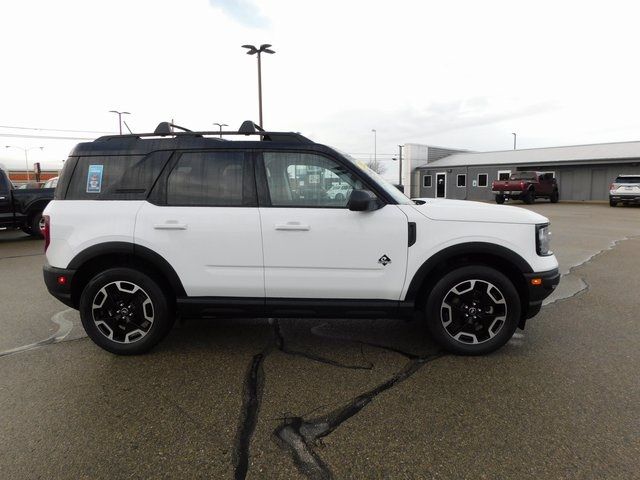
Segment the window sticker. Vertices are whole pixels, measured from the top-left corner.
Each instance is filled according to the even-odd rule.
[[[89,165],[87,177],[87,182],[86,193],[100,193],[101,191],[103,172],[103,165]]]

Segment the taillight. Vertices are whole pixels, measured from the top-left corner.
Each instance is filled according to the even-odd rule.
[[[524,188],[525,184],[522,180],[520,183],[520,188]]]
[[[49,215],[45,215],[43,216],[44,222],[44,226],[42,230],[42,233],[44,237],[45,241],[44,251],[46,252],[48,247],[50,243],[50,217]]]
[[[611,190],[615,190],[617,188],[615,183],[611,183],[609,189]]]

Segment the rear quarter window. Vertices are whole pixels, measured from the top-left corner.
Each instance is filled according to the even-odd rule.
[[[65,198],[69,200],[145,200],[165,165],[172,152],[168,151],[160,151],[145,155],[111,156],[98,156],[80,157],[77,161]]]

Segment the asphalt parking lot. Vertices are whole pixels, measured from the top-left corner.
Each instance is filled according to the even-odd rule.
[[[467,358],[439,354],[418,323],[382,320],[241,320],[191,321],[177,325],[171,335],[151,353],[140,357],[116,357],[101,350],[84,336],[76,313],[49,296],[41,280],[42,242],[15,232],[0,232],[0,470],[2,478],[275,478],[602,479],[640,478],[640,328],[640,208],[541,203],[527,207],[551,218],[555,249],[564,275],[561,286],[538,315],[501,350],[487,357]]]

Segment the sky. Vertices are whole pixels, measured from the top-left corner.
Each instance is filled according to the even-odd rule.
[[[195,130],[216,129],[214,122],[226,123],[235,129],[247,118],[258,122],[256,57],[247,55],[240,45],[270,43],[276,54],[263,56],[264,125],[267,130],[297,131],[320,143],[331,145],[368,161],[375,153],[387,167],[386,177],[396,177],[398,144],[417,143],[480,151],[512,149],[514,131],[520,148],[636,140],[640,138],[640,74],[637,33],[638,2],[449,0],[445,1],[307,0],[23,0],[0,2],[2,61],[0,80],[0,163],[7,168],[23,168],[24,152],[4,145],[29,148],[29,162],[40,161],[44,168],[59,168],[75,143],[117,130],[117,117],[108,110],[125,110],[132,113],[124,118],[134,132],[151,132],[160,121],[170,120]]]

